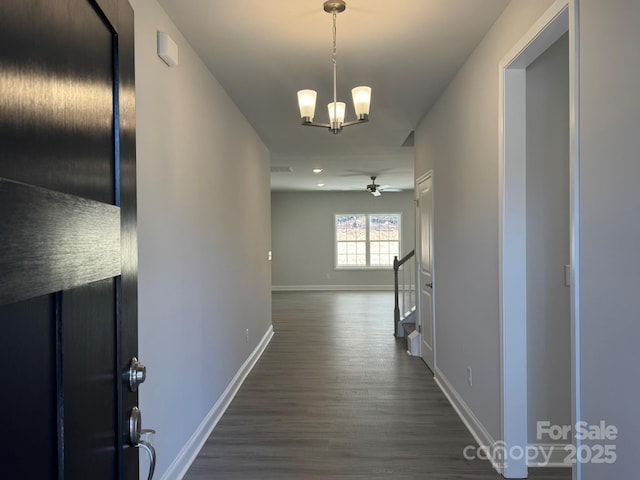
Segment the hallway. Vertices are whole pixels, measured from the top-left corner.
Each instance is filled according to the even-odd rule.
[[[286,479],[435,479],[501,479],[486,461],[464,460],[463,449],[475,442],[435,383],[421,359],[408,356],[402,344],[393,337],[393,295],[389,292],[275,292],[273,296],[273,322],[275,334],[270,345],[247,379],[185,477],[186,480],[222,479],[251,480]],[[569,480],[572,476],[569,469],[531,469],[529,479]]]

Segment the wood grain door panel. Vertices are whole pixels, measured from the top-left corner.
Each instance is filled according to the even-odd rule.
[[[19,183],[0,178],[0,204],[11,205],[10,209],[3,210],[3,217],[0,223],[0,269],[3,273],[0,279],[0,305],[76,287],[88,283],[120,275],[121,271],[120,236],[120,208],[115,206],[49,190]]]
[[[127,0],[6,0],[0,3],[0,239],[0,359],[6,373],[0,403],[1,417],[0,458],[3,478],[72,479],[138,479],[138,450],[127,447],[126,423],[132,406],[137,403],[137,393],[127,390],[122,377],[132,356],[137,356],[137,287],[134,64],[133,49],[133,12]]]

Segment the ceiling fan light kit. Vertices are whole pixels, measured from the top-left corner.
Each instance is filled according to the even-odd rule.
[[[377,197],[381,196],[381,191],[377,188],[381,186],[375,183],[376,176],[371,176],[372,183],[366,186],[367,190],[375,197]]]
[[[333,22],[333,48],[332,52],[333,74],[333,102],[328,104],[329,122],[328,124],[314,122],[317,92],[309,89],[301,90],[297,92],[302,125],[327,128],[334,134],[338,134],[346,126],[368,122],[369,118],[371,95],[371,88],[367,86],[360,86],[352,89],[352,98],[356,115],[356,121],[345,122],[345,113],[346,107],[345,102],[337,102],[337,71],[336,22],[337,14],[346,10],[346,3],[342,0],[326,0],[323,5],[324,11],[332,14]]]

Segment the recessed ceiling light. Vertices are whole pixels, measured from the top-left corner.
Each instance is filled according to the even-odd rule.
[[[318,183],[317,186],[319,187],[323,187],[326,185],[323,183]]]
[[[321,168],[314,168],[312,171],[317,174],[322,172],[324,170]]]

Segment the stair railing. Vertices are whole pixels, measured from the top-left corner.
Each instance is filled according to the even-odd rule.
[[[400,320],[401,305],[403,315],[415,308],[416,303],[415,290],[415,283],[414,262],[406,263],[416,254],[414,249],[399,260],[397,256],[394,257],[393,267],[394,271],[394,293],[395,297],[394,314],[394,335],[398,336],[398,324]],[[401,271],[401,279],[398,278]]]

